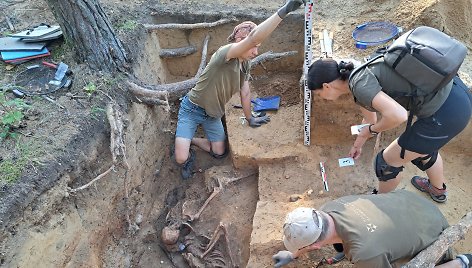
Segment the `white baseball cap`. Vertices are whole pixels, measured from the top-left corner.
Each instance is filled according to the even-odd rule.
[[[284,232],[284,236],[283,238],[286,249],[293,253],[300,249],[312,244],[318,239],[322,231],[323,224],[322,219],[320,215],[316,210],[312,208],[300,207],[287,214],[283,228]],[[315,222],[314,216],[317,217]]]

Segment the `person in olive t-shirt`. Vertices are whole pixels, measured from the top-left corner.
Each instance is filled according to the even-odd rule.
[[[179,111],[175,143],[175,158],[177,163],[182,165],[181,175],[183,179],[191,178],[195,155],[189,146],[193,144],[208,152],[215,158],[223,158],[226,154],[226,137],[221,119],[225,112],[225,105],[235,93],[239,92],[244,115],[251,127],[257,127],[270,120],[268,116],[253,117],[251,113],[251,101],[250,90],[248,81],[250,77],[249,70],[249,61],[258,55],[258,47],[275,29],[287,14],[297,9],[304,4],[306,0],[287,0],[286,4],[270,17],[258,25],[248,21],[235,26],[233,33],[228,38],[230,44],[222,46],[214,53],[195,86],[182,100]],[[198,125],[202,125],[206,138],[193,138]]]
[[[355,160],[361,155],[363,144],[370,138],[381,132],[395,128],[408,120],[408,110],[411,117],[416,116],[417,120],[385,149],[378,153],[374,160],[375,171],[379,181],[379,187],[378,192],[383,193],[394,190],[402,179],[398,175],[403,169],[403,165],[411,161],[415,165],[421,170],[426,172],[427,177],[415,176],[411,179],[411,183],[419,190],[428,193],[435,202],[443,202],[447,200],[446,182],[443,171],[443,160],[438,151],[454,137],[458,135],[467,125],[471,116],[471,95],[468,89],[458,76],[454,77],[445,87],[434,92],[425,92],[418,89],[421,93],[415,99],[405,96],[413,92],[413,85],[380,59],[352,73],[355,65],[351,62],[337,62],[332,59],[321,59],[314,62],[309,69],[307,81],[308,87],[315,94],[326,100],[337,100],[341,95],[352,94],[356,103],[361,106],[361,112],[363,116],[362,124],[367,124],[360,131],[349,153]],[[382,116],[377,119],[377,112]]]
[[[303,253],[318,249],[328,245],[339,245],[347,258],[357,268],[383,268],[396,267],[409,261],[424,249],[437,240],[441,233],[449,226],[447,221],[438,208],[434,204],[422,197],[405,190],[398,190],[389,193],[374,195],[354,195],[342,197],[326,203],[318,210],[311,208],[297,208],[288,214],[283,227],[284,231],[284,245],[288,251],[281,251],[273,256],[275,267],[280,267],[291,262]],[[458,255],[456,259],[451,260],[450,252],[446,252],[441,261],[442,265],[435,267],[471,267],[471,254]]]

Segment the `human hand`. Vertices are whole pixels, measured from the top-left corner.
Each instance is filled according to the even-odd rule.
[[[284,6],[281,7],[277,12],[280,18],[283,19],[287,16],[286,15],[293,11],[297,10],[302,4],[306,4],[306,0],[287,0],[287,1]]]
[[[349,157],[352,157],[354,159],[358,159],[360,156],[362,152],[362,147],[360,147],[352,146],[352,147],[349,153]]]
[[[266,115],[261,117],[257,117],[251,116],[251,118],[249,120],[249,125],[252,127],[258,127],[262,125],[263,124],[270,122],[270,117]]]
[[[278,268],[288,264],[289,263],[294,260],[293,254],[291,252],[287,251],[279,251],[278,253],[272,256],[273,261],[275,262],[274,265],[275,268]]]

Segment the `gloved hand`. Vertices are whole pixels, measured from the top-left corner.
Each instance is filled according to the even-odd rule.
[[[270,122],[270,117],[266,115],[261,117],[257,117],[251,116],[251,118],[249,120],[249,125],[252,127],[258,127],[262,125],[263,124]]]
[[[286,4],[279,9],[278,12],[277,12],[280,18],[283,19],[285,18],[287,14],[298,9],[302,4],[306,4],[306,0],[287,0]]]
[[[272,256],[273,261],[275,262],[274,267],[277,268],[281,267],[288,264],[292,261],[294,260],[293,255],[291,252],[287,251],[279,251],[278,253]]]

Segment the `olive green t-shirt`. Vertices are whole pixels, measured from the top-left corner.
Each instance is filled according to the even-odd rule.
[[[430,201],[414,193],[403,190],[398,190],[387,194],[346,196],[327,203],[320,209],[329,214],[334,220],[336,230],[343,242],[344,252],[347,258],[359,268],[382,268],[395,267],[401,262],[407,261],[435,241],[444,229],[449,226],[446,219],[437,207]]]
[[[209,116],[219,118],[223,116],[225,112],[225,104],[230,100],[232,96],[241,89],[244,81],[248,81],[250,77],[249,68],[249,62],[245,61],[241,63],[241,67],[238,59],[231,59],[226,62],[226,56],[232,44],[228,44],[219,48],[212,56],[208,64],[199,79],[195,87],[189,91],[188,95],[191,102],[203,108]]]
[[[382,91],[397,101],[402,106],[406,109],[411,110],[408,106],[409,97],[403,95],[412,93],[413,85],[401,76],[381,59],[355,73],[351,79],[349,85],[356,101],[360,105],[370,111],[376,111],[372,106],[372,99],[381,91]],[[414,113],[419,118],[431,116],[439,109],[448,97],[452,87],[452,80],[444,88],[439,90],[435,93],[428,94],[418,89],[418,97],[414,98],[416,103],[414,106],[418,110]]]

